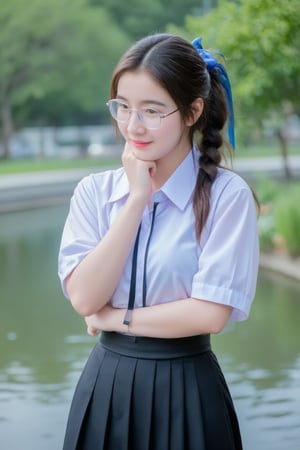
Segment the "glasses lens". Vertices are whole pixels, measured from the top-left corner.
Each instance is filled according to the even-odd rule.
[[[129,119],[130,113],[129,109],[127,105],[117,100],[110,100],[109,103],[109,109],[111,114],[113,118],[119,122],[124,123],[126,123]]]
[[[159,112],[153,109],[145,109],[138,113],[141,121],[147,129],[158,129],[160,126],[160,120],[161,122],[160,114]]]
[[[140,110],[130,109],[127,104],[120,101],[116,99],[112,99],[107,103],[110,112],[112,116],[117,122],[122,123],[128,123],[132,112],[136,113],[139,120],[147,129],[159,129],[161,121],[160,113],[154,109],[149,108]]]

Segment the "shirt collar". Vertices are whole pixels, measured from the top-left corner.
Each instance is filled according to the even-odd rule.
[[[197,173],[197,167],[196,150],[191,150],[175,171],[160,189],[159,192],[163,192],[167,198],[180,209],[183,210],[189,201],[194,190]],[[120,177],[110,197],[109,201],[112,202],[117,201],[129,194],[129,183],[124,169],[120,169]]]
[[[183,210],[189,201],[194,190],[197,174],[197,163],[195,151],[190,151],[186,157],[171,176],[161,188],[160,190],[168,197],[170,201],[174,203],[179,209]]]

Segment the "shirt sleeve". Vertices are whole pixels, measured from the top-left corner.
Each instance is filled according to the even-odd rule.
[[[231,320],[244,320],[248,317],[252,301],[255,295],[259,258],[259,251],[257,225],[257,213],[252,193],[246,184],[237,183],[233,179],[216,195],[212,203],[210,212],[201,242],[202,246],[199,259],[198,271],[193,278],[191,297],[231,306],[233,310]]]
[[[100,239],[97,212],[92,183],[90,177],[85,177],[76,187],[70,202],[70,209],[64,227],[61,240],[58,259],[58,273],[61,283],[64,295],[68,298],[65,283],[66,278],[87,254],[96,246]]]

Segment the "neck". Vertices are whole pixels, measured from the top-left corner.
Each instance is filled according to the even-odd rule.
[[[175,171],[185,158],[189,154],[190,148],[188,150],[182,151],[176,155],[176,158],[173,157],[172,159],[164,158],[156,161],[156,167],[155,174],[152,179],[152,191],[154,192],[161,188],[163,185],[170,177]]]

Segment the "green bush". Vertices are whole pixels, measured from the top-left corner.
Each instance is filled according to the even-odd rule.
[[[264,175],[257,174],[259,175],[256,175],[255,183],[255,187],[254,188],[257,195],[260,203],[263,204],[267,204],[273,202],[274,199],[279,195],[282,190],[282,187],[280,183]]]
[[[261,212],[258,223],[260,243],[261,250],[266,252],[276,250],[282,251],[284,248],[290,256],[300,256],[300,208],[299,204],[300,194],[300,183],[285,184],[287,182],[271,180],[267,177],[256,178],[255,189],[261,205]]]
[[[274,223],[274,219],[272,214],[267,214],[269,215],[262,215],[259,217],[258,224],[259,235],[260,247],[262,251],[267,252],[274,250],[275,245],[274,240],[275,230]]]
[[[264,175],[257,175],[254,189],[260,203],[260,213],[258,221],[259,238],[260,242],[260,247],[262,251],[267,252],[273,251],[275,247],[274,236],[276,233],[274,221],[273,206],[274,200],[280,191],[280,185],[275,181],[269,178]]]
[[[294,184],[289,187],[278,197],[274,201],[274,212],[275,230],[283,237],[288,253],[292,256],[300,256],[300,200],[300,184]]]

